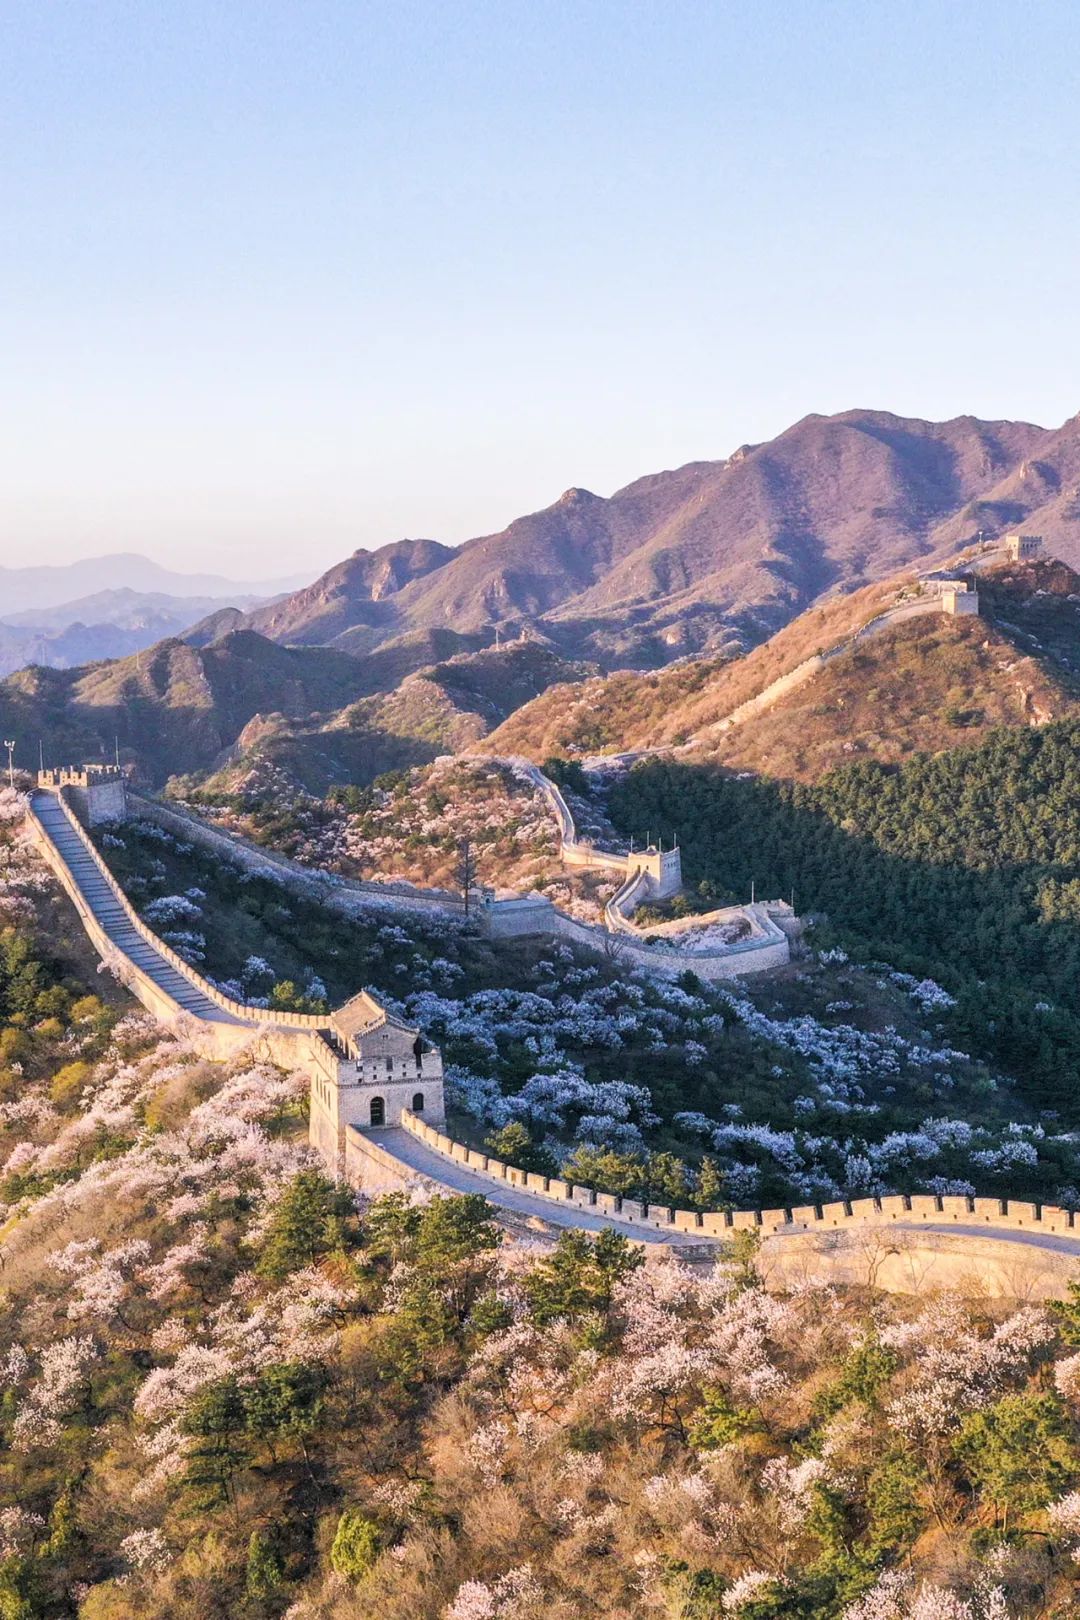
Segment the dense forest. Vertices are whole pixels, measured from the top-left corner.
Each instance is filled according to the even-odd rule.
[[[1068,721],[1038,730],[1001,730],[978,748],[954,750],[897,767],[863,762],[838,769],[813,786],[731,775],[719,769],[653,761],[640,765],[611,792],[610,811],[620,826],[638,836],[659,826],[679,834],[686,880],[724,898],[747,899],[753,882],[758,895],[795,896],[798,911],[824,919],[818,943],[834,935],[854,953],[939,980],[957,999],[946,1020],[951,1036],[1015,1076],[1033,1105],[1075,1126],[1080,1116],[1080,724]]]

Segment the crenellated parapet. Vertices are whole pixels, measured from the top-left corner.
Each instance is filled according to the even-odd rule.
[[[39,788],[66,793],[84,825],[91,827],[127,819],[128,811],[125,776],[119,767],[105,764],[92,763],[78,766],[65,766],[40,770],[37,780]]]

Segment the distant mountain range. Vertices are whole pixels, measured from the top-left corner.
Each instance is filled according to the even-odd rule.
[[[574,488],[548,508],[454,550],[433,540],[406,540],[351,556],[311,584],[247,610],[242,597],[168,600],[108,588],[114,635],[150,635],[155,611],[174,620],[149,653],[83,668],[23,670],[0,683],[0,724],[35,754],[41,736],[51,758],[111,753],[115,738],[147,779],[160,784],[171,774],[215,774],[223,787],[237,787],[260,761],[317,790],[469,746],[500,726],[499,742],[531,750],[578,745],[609,723],[613,745],[675,740],[753,678],[758,656],[768,668],[836,623],[882,582],[1017,526],[1040,533],[1056,557],[1080,564],[1080,417],[1057,430],[964,417],[937,424],[866,410],[806,418],[769,443],[639,480],[607,500]],[[718,747],[718,756],[797,774],[815,773],[835,753],[825,738],[812,757],[786,734],[767,745],[761,727]],[[1054,576],[1055,632],[1067,649],[1051,673],[1053,692],[1030,686],[1038,712],[1072,706],[1073,575]],[[81,635],[84,661],[105,656],[94,625],[71,632],[49,606],[0,631],[0,659],[5,635],[60,637],[49,663],[72,663]],[[875,642],[872,691],[902,705],[921,698],[915,644],[938,645],[933,622],[908,632],[903,691],[880,668],[891,641]],[[975,711],[975,627],[955,630],[962,673],[938,705],[942,715]],[[969,727],[1022,718],[1024,704],[1007,682]],[[954,726],[946,717],[935,731],[913,713],[904,746],[942,746]],[[861,687],[838,666],[829,677],[847,711]],[[589,686],[583,703],[568,702],[567,687],[620,669],[610,684]],[[873,742],[870,714],[863,716],[868,751],[890,753]],[[934,680],[949,685],[944,662]],[[783,730],[785,710],[768,721]],[[1034,613],[1017,601],[1007,611]]]
[[[54,608],[105,592],[153,593],[174,597],[234,601],[238,595],[263,599],[296,589],[311,577],[303,571],[280,579],[237,581],[218,575],[181,573],[164,567],[137,553],[115,553],[62,565],[47,565],[9,568],[0,566],[0,620],[11,622],[12,616],[30,609]]]
[[[186,575],[165,569],[142,556],[119,554],[59,567],[0,569],[0,676],[34,663],[62,669],[125,655],[181,632],[210,615],[232,607],[239,616],[297,585],[296,578],[241,585],[213,575]],[[95,587],[87,594],[72,596],[72,592],[85,585]]]
[[[0,622],[0,676],[34,663],[54,668],[71,668],[93,662],[125,656],[189,629],[195,620],[205,622],[207,615],[230,615],[242,622],[244,610],[259,606],[261,597],[237,594],[234,607],[223,608],[216,598],[180,597],[122,589],[98,592],[93,596],[48,608],[28,609]]]

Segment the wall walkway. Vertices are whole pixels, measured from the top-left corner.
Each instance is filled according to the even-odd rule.
[[[346,1163],[351,1181],[370,1193],[413,1186],[483,1192],[511,1227],[539,1232],[555,1228],[616,1229],[652,1247],[659,1245],[687,1258],[710,1257],[718,1244],[740,1230],[754,1230],[762,1240],[760,1267],[766,1277],[784,1285],[809,1275],[915,1293],[942,1286],[1035,1299],[1060,1294],[1080,1262],[1080,1229],[1071,1213],[1055,1206],[982,1198],[901,1196],[787,1209],[707,1213],[651,1207],[520,1170],[450,1139],[407,1111],[401,1128],[347,1132]],[[108,963],[120,965],[136,996],[164,1023],[206,1033],[210,1050],[222,1056],[256,1039],[272,1060],[310,1073],[324,1065],[336,1080],[337,1058],[322,1035],[319,1020],[296,1014],[275,1015],[228,1000],[185,963],[138,918],[60,793],[36,791],[27,802],[27,820],[41,852],[71,898],[95,948]]]

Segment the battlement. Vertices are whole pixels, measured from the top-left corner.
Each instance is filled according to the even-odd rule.
[[[37,781],[39,788],[57,791],[66,790],[81,821],[90,828],[104,823],[126,820],[128,813],[124,773],[115,765],[90,763],[79,766],[70,765],[40,770]]]
[[[1013,561],[1027,561],[1032,560],[1041,554],[1043,543],[1042,537],[1038,535],[1021,533],[1006,534],[1003,543],[1007,557]]]
[[[43,769],[37,775],[37,785],[42,788],[58,789],[64,786],[86,788],[123,780],[123,772],[117,767],[112,765],[92,763],[79,766],[72,765]]]
[[[644,850],[633,852],[627,857],[626,868],[628,875],[637,872],[643,873],[648,878],[651,897],[659,899],[668,898],[678,893],[682,886],[681,869],[681,856],[677,847],[666,851],[651,845]]]

